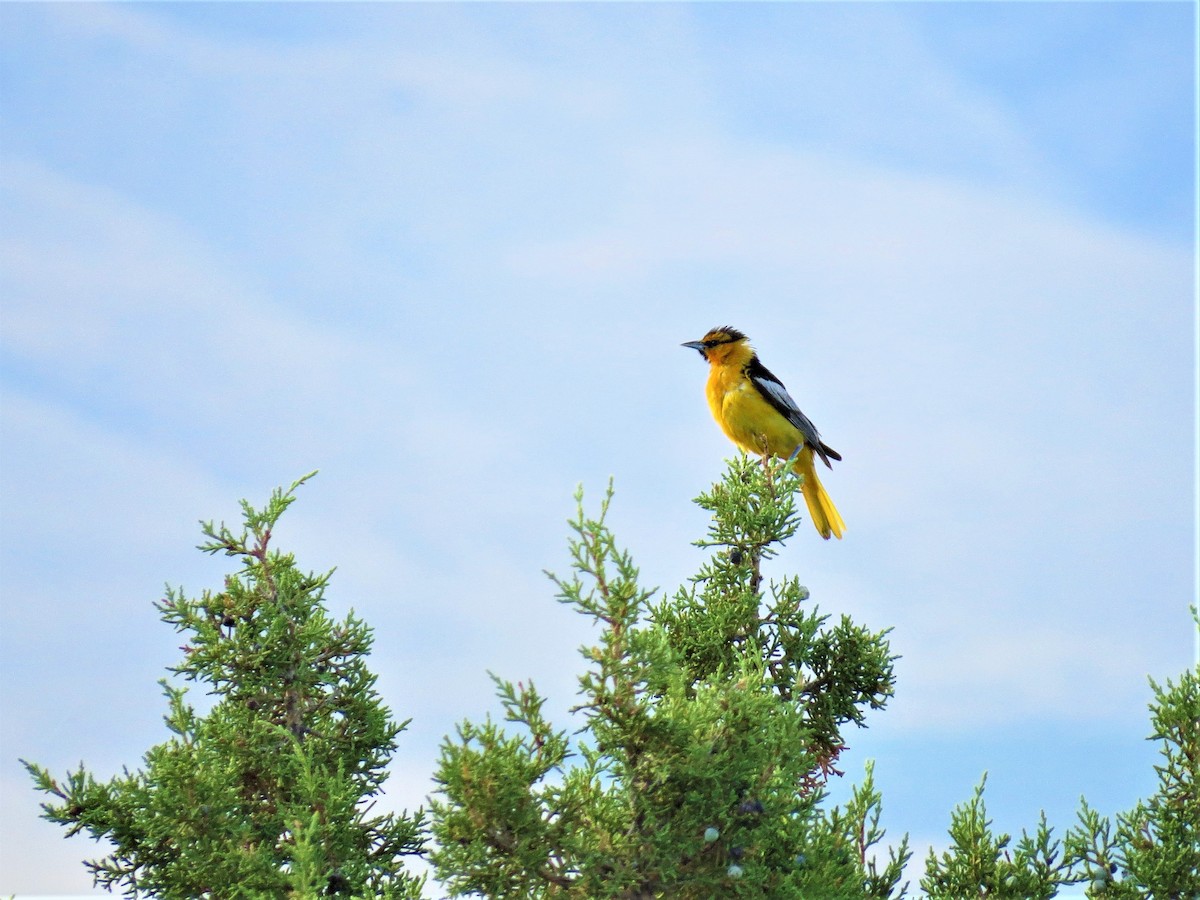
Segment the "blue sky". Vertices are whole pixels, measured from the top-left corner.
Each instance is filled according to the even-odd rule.
[[[278,534],[308,569],[339,567],[328,598],[335,614],[353,608],[378,630],[373,666],[395,715],[414,718],[396,759],[388,801],[412,808],[428,794],[438,741],[459,721],[497,710],[486,672],[536,681],[565,726],[589,624],[556,603],[542,568],[564,570],[572,489],[581,482],[594,502],[614,476],[613,524],[649,582],[670,591],[699,566],[704,514],[692,504],[732,450],[707,416],[701,361],[677,345],[725,322],[742,328],[845,461],[824,480],[848,524],[845,541],[825,543],[803,530],[774,564],[776,575],[798,573],[822,609],[894,631],[899,680],[895,702],[849,738],[848,781],[873,757],[890,833],[940,847],[951,810],[988,770],[988,807],[1000,829],[1032,827],[1041,808],[1065,830],[1081,794],[1103,811],[1123,810],[1153,787],[1146,676],[1172,677],[1190,662],[1194,540],[1194,11],[1191,4],[360,4],[0,4],[0,585],[5,627],[0,632],[0,893],[88,893],[80,859],[98,849],[43,822],[16,758],[114,773],[164,737],[158,680],[179,642],[152,612],[165,581],[197,592],[220,584],[225,561],[199,555],[197,519],[237,519],[237,505],[319,467]]]

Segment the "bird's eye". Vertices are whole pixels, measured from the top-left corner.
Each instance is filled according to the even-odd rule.
[[[718,345],[719,342],[715,340],[708,340],[704,342],[704,346],[710,349]]]

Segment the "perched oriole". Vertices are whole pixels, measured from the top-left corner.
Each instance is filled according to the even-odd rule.
[[[798,407],[780,380],[762,364],[745,334],[729,326],[711,329],[700,341],[686,342],[682,346],[697,350],[711,366],[705,392],[712,414],[726,435],[741,448],[751,453],[787,458],[795,457],[794,471],[803,477],[801,488],[814,525],[823,538],[842,537],[845,523],[817,477],[813,459],[815,453],[831,469],[830,459],[841,461],[841,456],[822,441],[813,423]]]

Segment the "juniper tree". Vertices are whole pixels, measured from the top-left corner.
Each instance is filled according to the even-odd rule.
[[[1117,900],[1146,897],[1191,900],[1200,897],[1200,664],[1182,674],[1178,682],[1150,683],[1154,696],[1150,705],[1153,740],[1160,741],[1161,763],[1155,767],[1159,780],[1157,792],[1147,800],[1138,802],[1132,810],[1115,816],[1115,823],[1081,801],[1078,824],[1068,832],[1065,842],[1078,880],[1088,881],[1088,897]]]
[[[331,619],[322,600],[330,575],[302,574],[292,557],[271,547],[272,532],[303,478],[285,492],[277,490],[262,511],[243,502],[244,529],[239,533],[205,523],[203,551],[233,557],[240,568],[226,578],[223,589],[192,599],[170,587],[158,607],[162,620],[187,636],[182,661],[171,670],[184,684],[163,679],[170,738],[146,752],[141,769],[99,782],[83,765],[60,781],[36,764],[25,763],[38,788],[52,797],[43,805],[44,817],[66,827],[68,836],[83,832],[112,842],[111,854],[86,863],[97,885],[123,890],[130,897],[195,898],[314,897],[323,894],[402,898],[420,897],[422,881],[406,873],[403,858],[423,851],[423,815],[376,813],[371,809],[403,725],[393,722],[374,687],[376,679],[364,662],[372,643],[372,631],[351,612],[342,622]],[[208,712],[200,714],[188,700],[188,682],[204,686],[215,699]]]
[[[928,897],[938,900],[964,900],[971,897],[1001,898],[1005,900],[1046,900],[1055,896],[1060,885],[1072,881],[1069,862],[1063,856],[1061,843],[1055,839],[1043,813],[1037,829],[1032,836],[1025,831],[1014,846],[1010,834],[993,832],[983,797],[986,775],[977,787],[971,800],[959,806],[952,812],[949,834],[953,843],[940,857],[932,848],[926,860],[926,874],[921,880],[921,887]]]
[[[443,743],[432,804],[436,874],[453,895],[525,898],[891,897],[904,893],[898,884],[907,855],[906,840],[884,860],[874,852],[881,839],[879,799],[869,776],[845,808],[825,809],[825,782],[836,773],[844,747],[842,729],[885,705],[893,690],[893,659],[885,636],[842,617],[836,624],[816,610],[797,578],[766,579],[764,565],[797,528],[797,482],[782,463],[763,464],[742,458],[731,463],[722,481],[696,501],[713,516],[707,539],[697,542],[712,554],[692,581],[658,603],[605,523],[612,485],[595,518],[585,515],[580,494],[570,542],[574,573],[566,579],[551,575],[560,599],[600,626],[596,642],[581,649],[587,668],[579,678],[581,728],[573,735],[551,724],[543,713],[544,699],[532,685],[495,678],[504,721],[465,722]]]
[[[1160,782],[1156,794],[1113,819],[1101,815],[1082,798],[1076,826],[1069,829],[1063,841],[1055,840],[1043,814],[1034,835],[1023,832],[1020,840],[1010,848],[1010,835],[993,833],[983,799],[983,781],[970,801],[953,810],[949,832],[952,846],[940,855],[930,850],[921,887],[930,897],[963,900],[971,896],[1019,899],[1053,897],[1063,885],[1085,883],[1087,896],[1096,900],[1198,900],[1200,894],[1200,665],[1162,686],[1151,680],[1154,699],[1150,705],[1153,739],[1161,742],[1162,763],[1155,767]]]

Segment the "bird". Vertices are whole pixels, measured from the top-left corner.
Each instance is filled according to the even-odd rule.
[[[708,404],[717,424],[737,446],[750,453],[794,460],[793,470],[802,477],[801,490],[816,530],[826,541],[832,536],[841,539],[845,528],[843,520],[817,476],[813,457],[818,457],[832,470],[831,460],[841,461],[841,455],[824,443],[812,421],[801,411],[780,380],[764,366],[744,333],[730,326],[712,328],[701,340],[682,343],[683,347],[697,350],[710,366],[706,389]]]

